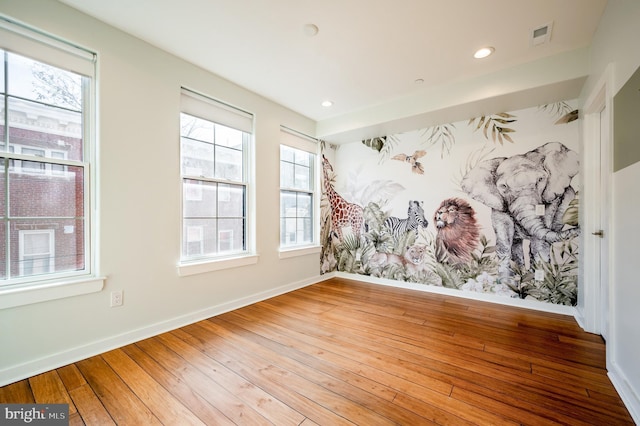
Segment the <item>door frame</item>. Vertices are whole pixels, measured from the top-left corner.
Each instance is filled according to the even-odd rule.
[[[604,268],[608,283],[608,304],[611,299],[611,270],[609,263],[611,248],[611,217],[613,125],[613,65],[609,63],[600,79],[588,95],[583,108],[583,144],[582,189],[580,196],[581,238],[581,273],[579,277],[582,284],[579,288],[576,319],[584,330],[592,333],[609,335],[608,330],[603,330],[603,311],[610,313],[610,306],[602,306],[600,268]],[[591,234],[603,227],[606,233],[602,239]],[[605,137],[601,138],[601,119],[605,121]],[[604,216],[607,223],[600,222]],[[603,258],[606,263],[601,265]],[[601,118],[603,108],[605,112]]]

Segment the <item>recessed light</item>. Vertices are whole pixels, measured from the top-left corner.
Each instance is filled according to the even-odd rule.
[[[313,37],[318,34],[319,30],[319,28],[314,24],[307,24],[303,26],[303,33],[309,37]]]
[[[492,47],[485,47],[478,49],[474,54],[474,58],[479,59],[485,58],[491,55],[496,50]]]
[[[321,105],[326,108],[331,107],[333,104],[333,102],[329,100],[326,100],[322,102]]]

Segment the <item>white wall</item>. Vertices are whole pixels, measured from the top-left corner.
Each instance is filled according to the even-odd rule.
[[[319,276],[318,253],[280,260],[278,256],[279,236],[279,137],[281,124],[312,135],[315,125],[312,121],[55,1],[47,0],[0,0],[0,13],[97,51],[99,55],[98,81],[99,159],[99,273],[107,277],[105,289],[101,292],[2,310],[0,316],[0,385],[40,371],[44,371],[130,341],[277,293],[314,282]],[[181,184],[179,172],[179,102],[181,86],[186,86],[242,108],[255,114],[257,245],[259,260],[256,265],[179,278],[176,271],[180,247]],[[124,291],[124,306],[109,308],[109,293],[115,289]]]
[[[607,364],[611,378],[636,422],[640,423],[640,351],[640,311],[637,306],[640,301],[640,287],[637,264],[639,253],[640,229],[637,216],[640,206],[637,194],[637,185],[640,180],[640,161],[616,172],[613,177],[612,236],[610,295],[610,324],[609,339],[607,343]],[[637,45],[640,38],[640,2],[625,0],[610,0],[600,23],[592,45],[590,75],[581,94],[584,99],[590,96],[605,73],[605,69],[610,65],[613,73],[611,96],[615,95],[640,65],[640,50]]]

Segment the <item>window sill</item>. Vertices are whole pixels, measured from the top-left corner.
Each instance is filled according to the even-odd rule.
[[[259,256],[257,255],[249,255],[247,256],[210,260],[200,262],[186,263],[179,263],[177,266],[177,271],[179,276],[187,276],[209,272],[256,264],[257,264]]]
[[[322,249],[322,246],[305,246],[303,247],[281,248],[279,252],[279,258],[283,259],[301,256],[312,254],[320,253]]]
[[[103,290],[105,277],[85,277],[87,278],[65,280],[12,288],[0,289],[0,309],[5,309],[48,301],[97,292]]]

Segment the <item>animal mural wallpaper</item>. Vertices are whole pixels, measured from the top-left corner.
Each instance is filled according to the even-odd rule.
[[[468,120],[335,146],[323,145],[321,219],[321,273],[340,271],[386,279],[524,299],[575,306],[577,302],[578,251],[579,149],[578,111],[573,100],[547,105],[472,118]]]

